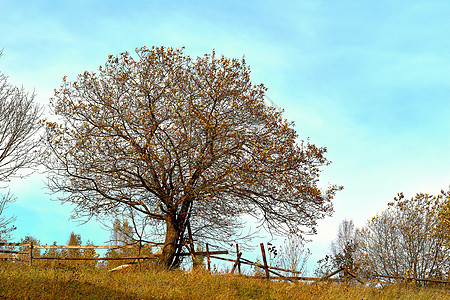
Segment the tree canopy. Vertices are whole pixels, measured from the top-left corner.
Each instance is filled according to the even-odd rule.
[[[243,227],[242,215],[252,216],[269,231],[280,234],[314,232],[316,221],[332,213],[332,197],[341,187],[334,185],[322,191],[317,185],[321,168],[331,163],[324,157],[326,149],[298,139],[293,123],[282,118],[282,112],[266,105],[264,99],[266,89],[263,84],[253,85],[250,79],[250,70],[244,60],[217,57],[215,52],[193,59],[183,53],[183,49],[157,47],[145,48],[136,49],[137,60],[127,52],[114,56],[110,55],[105,65],[99,67],[98,72],[84,72],[72,83],[66,77],[50,103],[58,121],[46,123],[47,155],[44,161],[49,170],[50,188],[55,192],[63,192],[62,201],[75,204],[74,217],[113,216],[130,209],[164,226],[165,244],[161,261],[167,267],[175,263],[174,254],[180,248],[187,222],[190,222],[194,236],[203,240],[228,241]]]

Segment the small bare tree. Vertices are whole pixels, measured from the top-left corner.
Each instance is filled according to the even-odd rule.
[[[11,238],[10,233],[16,229],[16,227],[12,224],[16,219],[15,217],[5,218],[7,217],[3,216],[3,212],[6,207],[7,203],[13,202],[14,200],[13,196],[9,193],[5,194],[7,195],[0,195],[0,242],[9,240]]]
[[[374,273],[386,275],[401,276],[409,274],[416,278],[434,278],[447,277],[450,272],[450,263],[449,258],[450,250],[446,245],[448,241],[439,218],[448,193],[443,192],[436,196],[420,193],[410,199],[406,199],[402,193],[398,195],[386,210],[372,218],[358,234],[358,258],[368,273]]]
[[[280,248],[280,266],[285,269],[306,273],[307,262],[311,254],[310,250],[304,246],[305,241],[300,237],[291,233],[286,239]]]
[[[41,108],[33,102],[35,95],[25,92],[23,88],[18,88],[8,83],[7,77],[0,71],[0,188],[6,188],[1,183],[7,182],[12,176],[17,175],[19,169],[29,168],[32,167],[37,155],[38,140],[36,134],[40,126],[38,121],[41,114]],[[2,213],[8,202],[12,202],[15,198],[8,192],[4,195],[0,195],[0,239],[9,238],[9,233],[16,228],[10,224],[15,221],[14,217],[9,218],[1,217]],[[1,57],[2,51],[0,52]]]
[[[340,224],[338,229],[338,233],[336,238],[331,244],[331,251],[333,256],[336,256],[341,253],[344,253],[345,249],[347,248],[349,243],[354,243],[355,241],[355,227],[353,221],[354,220],[343,220]]]
[[[331,242],[330,248],[331,252],[322,259],[318,261],[318,266],[315,272],[316,275],[321,277],[339,269],[344,268],[352,272],[357,272],[359,268],[359,264],[356,258],[358,249],[357,232],[354,225],[353,220],[343,220],[339,225],[338,232],[335,240]]]

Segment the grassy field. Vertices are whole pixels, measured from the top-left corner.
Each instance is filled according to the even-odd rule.
[[[136,268],[127,269],[113,273],[109,273],[105,270],[57,268],[30,267],[26,265],[0,262],[0,299],[428,299],[450,299],[450,288],[442,289],[419,288],[412,286],[393,286],[381,289],[365,287],[360,285],[349,286],[342,284],[338,285],[330,284],[316,284],[269,282],[259,279],[248,278],[243,276],[221,275],[211,275],[204,272],[183,272],[179,271],[165,272],[160,272],[149,270],[140,271]]]

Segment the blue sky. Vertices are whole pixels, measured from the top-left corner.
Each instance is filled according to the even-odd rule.
[[[326,255],[330,241],[335,237],[338,225],[344,218],[353,219],[358,227],[386,206],[399,191],[411,196],[418,192],[436,193],[441,189],[447,189],[450,183],[450,1],[188,1],[0,1],[0,47],[4,50],[0,62],[0,70],[8,76],[11,82],[37,92],[36,100],[45,105],[65,74],[71,79],[86,70],[92,71],[105,62],[108,55],[126,51],[133,52],[136,47],[158,45],[186,48],[185,52],[195,57],[214,50],[229,57],[245,57],[252,70],[252,81],[268,86],[268,96],[279,106],[285,109],[285,117],[295,122],[299,137],[328,148],[328,157],[334,163],[324,170],[321,184],[336,183],[346,188],[335,197],[335,215],[320,222],[317,235],[309,245],[313,253],[312,262]],[[107,241],[109,234],[94,223],[78,227],[70,220],[70,206],[52,201],[45,188],[43,175],[36,174],[26,179],[13,180],[9,187],[18,199],[5,213],[17,215],[16,240],[30,233],[45,243],[65,243],[72,230],[97,243]]]

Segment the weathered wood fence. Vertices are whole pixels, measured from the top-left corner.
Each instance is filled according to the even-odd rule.
[[[197,256],[207,257],[207,270],[211,273],[211,259],[214,259],[233,263],[230,273],[232,274],[237,271],[241,276],[241,264],[253,266],[264,270],[265,276],[259,278],[279,280],[296,281],[323,282],[321,281],[343,282],[355,281],[364,284],[394,284],[389,280],[394,280],[397,282],[424,282],[444,284],[450,284],[450,280],[435,279],[429,278],[418,278],[373,274],[368,277],[373,278],[383,278],[390,281],[384,281],[373,279],[361,278],[351,272],[346,268],[341,268],[323,277],[310,277],[300,276],[302,272],[280,268],[268,265],[264,245],[262,242],[260,245],[263,264],[256,263],[242,257],[242,252],[239,251],[239,247],[236,243],[236,259],[224,258],[216,255],[229,254],[228,251],[210,251],[208,243],[206,246],[206,251],[194,251],[193,241],[191,240],[183,245],[188,249],[188,253],[176,254],[182,256],[191,256],[195,268],[197,264]],[[19,251],[7,249],[0,249],[0,253],[24,255],[31,266],[34,260],[61,260],[84,261],[132,260],[136,261],[157,258],[162,254],[159,252],[146,255],[141,255],[118,257],[65,257],[33,256],[33,249],[110,249],[139,248],[135,245],[113,246],[100,246],[88,245],[84,246],[78,245],[35,245],[32,243],[0,243],[0,247],[28,247],[27,251]],[[144,248],[161,247],[165,244],[155,244],[144,244],[139,247]],[[331,278],[339,273],[344,273],[343,278]],[[0,260],[6,260],[10,259],[17,260],[24,260],[11,257],[5,257]],[[292,274],[293,276],[282,275],[278,271]],[[112,270],[119,270],[122,266]]]
[[[5,249],[0,249],[0,253],[11,254],[26,255],[30,265],[32,266],[33,260],[58,260],[81,261],[96,261],[119,260],[137,260],[154,259],[159,257],[162,253],[154,253],[147,255],[126,256],[120,257],[69,257],[33,256],[33,250],[36,249],[112,249],[110,250],[118,249],[131,248],[138,249],[139,246],[133,245],[115,246],[75,245],[35,245],[32,243],[11,243],[1,242],[0,247],[28,247],[27,251],[20,251]],[[194,255],[194,257],[200,255],[205,256],[211,254],[215,255],[228,254],[228,251],[221,251],[203,252],[195,252],[175,254],[179,256],[187,256]],[[165,244],[147,244],[139,247],[143,248],[161,247]],[[5,257],[0,260],[24,260],[16,257]]]
[[[234,263],[230,273],[234,273],[236,266],[239,266],[238,270],[240,275],[240,264],[244,264],[254,266],[263,269],[265,272],[265,279],[270,280],[268,279],[295,281],[307,281],[316,283],[324,281],[339,282],[344,282],[355,281],[362,284],[393,284],[393,282],[387,281],[382,281],[374,279],[362,278],[354,274],[345,267],[339,269],[322,277],[287,276],[274,271],[280,271],[293,274],[294,275],[298,274],[299,276],[302,272],[270,266],[267,263],[266,255],[263,242],[260,245],[263,263],[264,264],[259,264],[246,259],[242,257],[242,252],[239,252],[238,244],[236,247],[236,259],[231,259],[219,257],[211,255],[208,256],[208,270],[210,270],[209,258],[232,262]],[[397,283],[402,282],[424,282],[444,284],[450,284],[450,280],[446,280],[429,278],[419,278],[396,276],[381,275],[377,274],[373,274],[368,277],[371,278],[379,278],[394,279]],[[342,278],[333,278],[331,277],[340,273],[343,274]],[[271,276],[272,274],[276,276]]]

